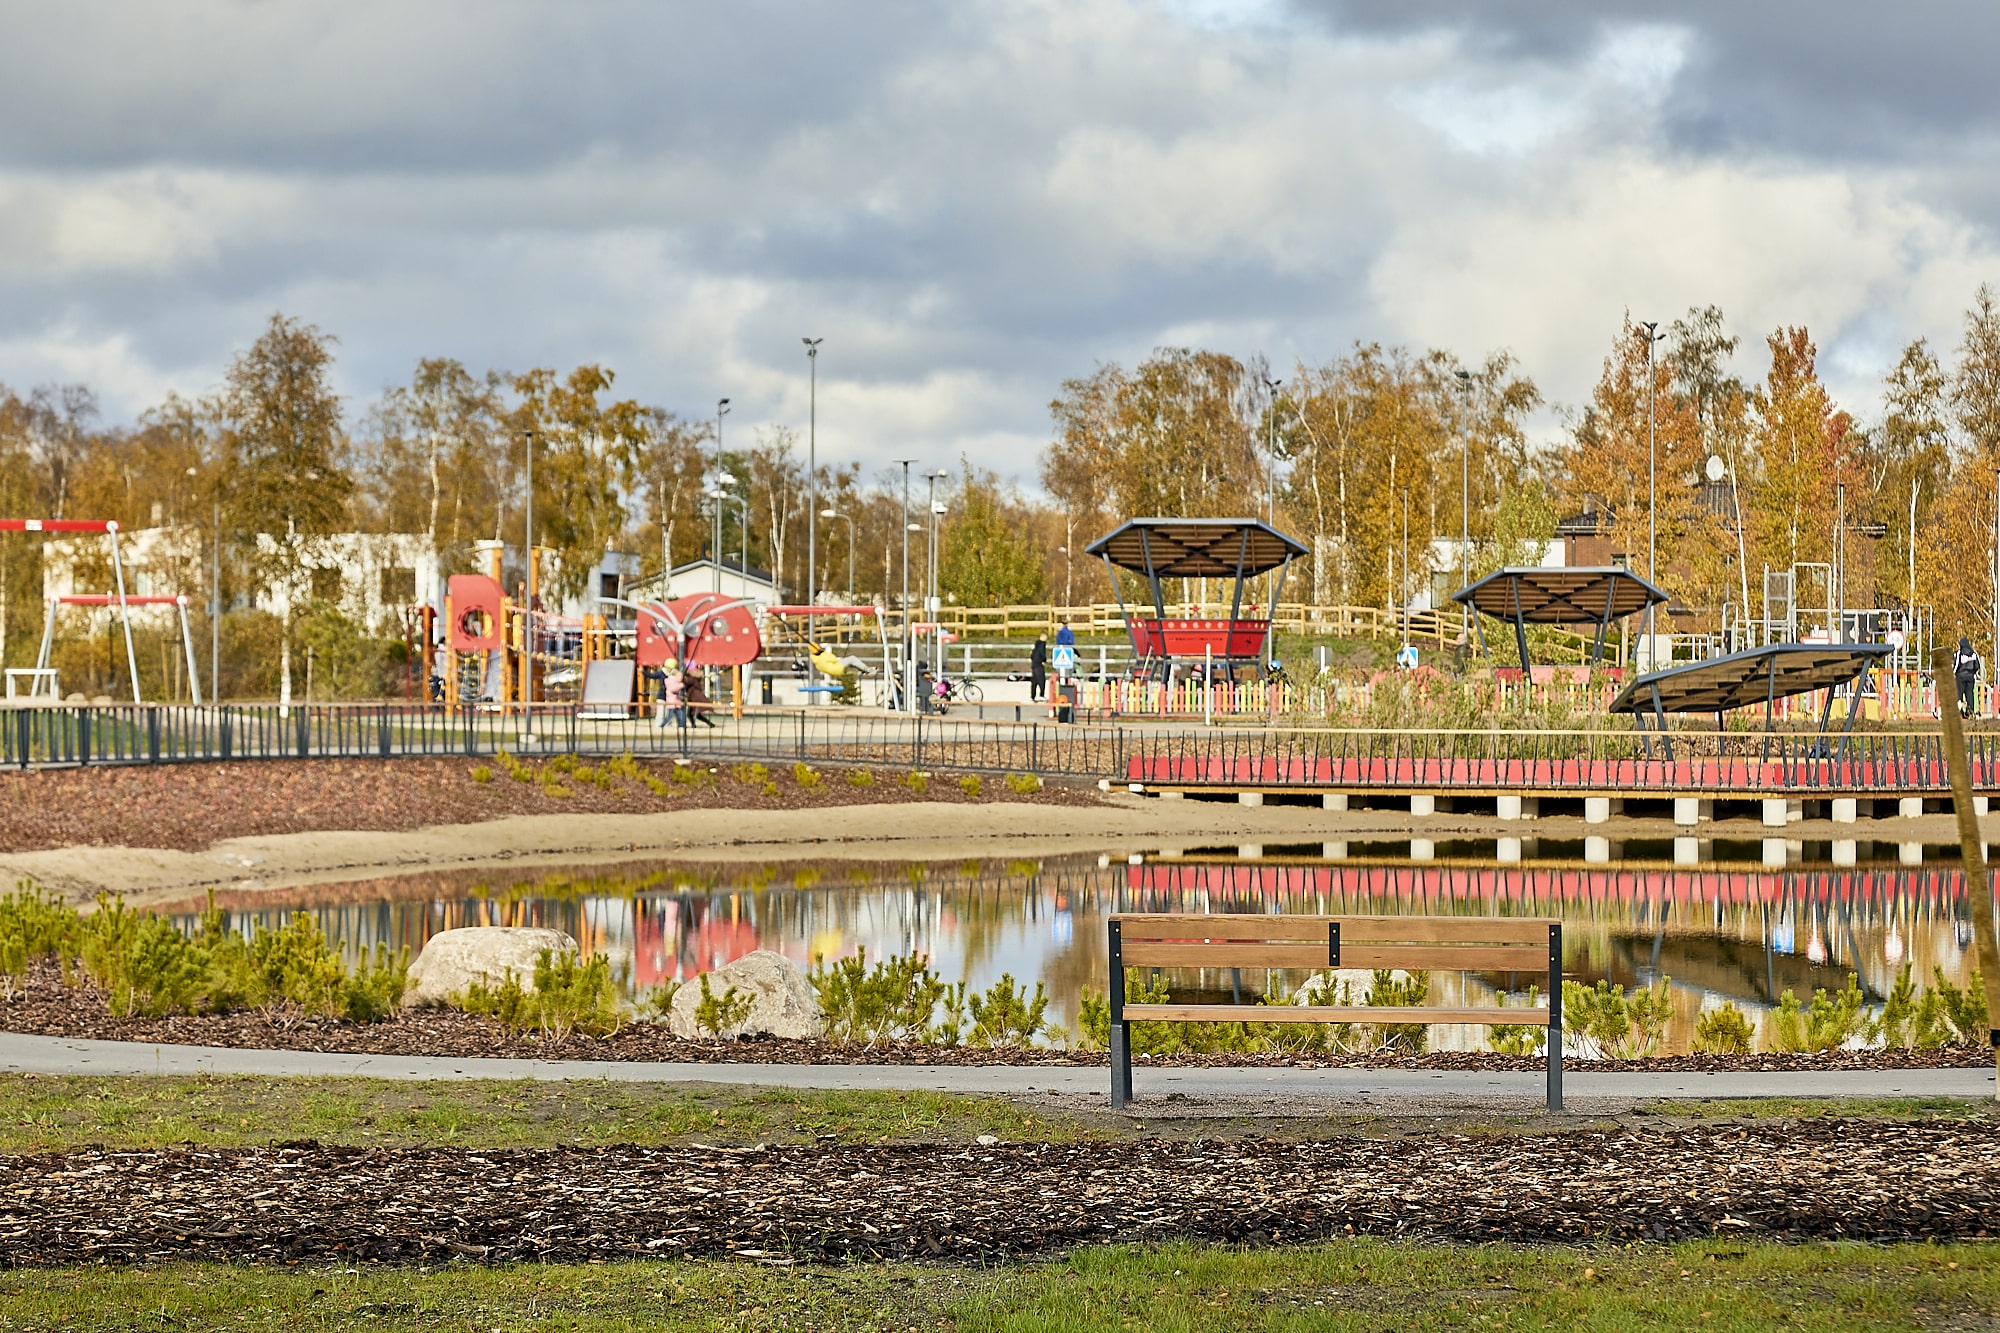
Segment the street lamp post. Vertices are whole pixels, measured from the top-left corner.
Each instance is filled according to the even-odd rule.
[[[1269,395],[1267,412],[1267,525],[1275,527],[1275,430],[1277,393],[1284,381],[1265,376],[1262,381]],[[1273,571],[1267,574],[1267,606],[1274,601],[1276,586],[1276,575]]]
[[[824,338],[802,338],[809,360],[809,439],[808,484],[808,557],[806,587],[806,601],[809,606],[816,602],[817,590],[816,559],[817,475],[816,468],[816,362],[818,348]],[[811,633],[811,620],[808,616],[808,637]]]
[[[903,675],[902,693],[905,712],[914,712],[912,693],[915,684],[910,669],[913,656],[912,627],[908,611],[909,497],[909,469],[914,460],[896,460],[902,466],[902,525],[901,586],[899,606],[901,621],[902,660],[899,669]]]
[[[854,551],[855,538],[853,520],[851,516],[843,514],[832,508],[818,510],[818,516],[846,522],[849,528],[848,544],[849,548],[848,573],[845,597],[851,602],[854,597],[855,578]]]
[[[533,694],[534,603],[537,589],[533,518],[533,462],[536,431],[523,431],[526,480],[524,511],[524,548],[526,603],[523,609],[523,637],[521,655],[520,691],[523,708],[524,740],[534,740],[532,707]]]
[[[938,517],[942,510],[936,499],[936,481],[950,475],[946,469],[924,474],[928,484],[928,503],[926,565],[926,613],[930,618],[933,630],[933,669],[941,675],[943,671],[941,617],[941,604],[938,587]]]
[[[718,596],[721,591],[721,556],[722,532],[721,509],[718,505],[713,516],[713,531],[711,547],[711,558],[713,577],[713,590]],[[730,399],[725,397],[718,400],[716,416],[716,445],[714,461],[715,487],[719,489],[722,483],[723,433],[723,419],[729,412]]]
[[[1469,403],[1472,378],[1469,372],[1459,369],[1455,374],[1461,390],[1461,418],[1460,423],[1462,474],[1461,503],[1461,587],[1469,585],[1469,446],[1470,436]]]
[[[1648,412],[1648,581],[1657,584],[1656,561],[1656,475],[1657,471],[1655,399],[1656,395],[1655,346],[1666,336],[1658,333],[1656,321],[1642,321],[1638,326],[1646,330],[1647,344]],[[1656,650],[1655,606],[1649,604],[1647,608],[1647,670],[1657,669],[1658,665],[1654,657]]]

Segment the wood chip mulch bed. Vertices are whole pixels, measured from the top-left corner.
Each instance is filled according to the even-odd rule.
[[[1706,1236],[1870,1240],[1985,1237],[2000,1218],[2000,1140],[1986,1124],[1825,1120],[1723,1124],[1664,1130],[1571,1130],[1527,1139],[1471,1136],[1311,1142],[1096,1142],[1077,1144],[611,1148],[591,1150],[376,1149],[298,1144],[243,1149],[83,1150],[0,1158],[0,1263],[12,1266],[197,1259],[517,1262],[703,1255],[784,1261],[931,1258],[978,1261],[1049,1254],[1097,1243],[1178,1238],[1248,1244],[1297,1243],[1354,1235],[1526,1243],[1661,1240]]]
[[[1003,774],[983,775],[978,797],[961,791],[955,775],[934,774],[921,794],[895,781],[907,768],[875,766],[873,784],[855,788],[845,778],[851,766],[821,765],[818,786],[799,786],[788,763],[767,763],[776,794],[736,777],[734,763],[705,762],[701,769],[716,768],[714,783],[673,784],[660,796],[641,783],[620,779],[605,787],[571,779],[558,784],[569,794],[555,797],[541,783],[514,781],[492,760],[412,757],[391,761],[343,759],[142,765],[0,774],[0,854],[82,846],[127,846],[195,851],[234,837],[329,831],[396,831],[550,813],[646,813],[702,809],[775,810],[916,802],[1099,805],[1103,799],[1094,788],[1052,785],[1024,797],[1007,788]],[[641,769],[665,780],[674,768],[671,760],[640,761]],[[483,764],[492,771],[489,782],[474,781],[472,772]]]
[[[634,1023],[605,1038],[574,1034],[559,1043],[534,1034],[510,1035],[491,1018],[444,1010],[409,1010],[389,1022],[357,1024],[260,1009],[215,1015],[150,1018],[113,1016],[102,995],[87,983],[63,985],[52,962],[33,965],[27,988],[0,1003],[0,1031],[154,1044],[419,1056],[712,1063],[935,1065],[1107,1066],[1102,1051],[974,1049],[907,1043],[864,1046],[815,1041],[760,1039],[727,1042],[678,1039],[659,1023]],[[1991,1065],[1992,1053],[1980,1047],[1965,1046],[1914,1050],[1841,1050],[1814,1054],[1662,1057],[1625,1061],[1568,1059],[1571,1072],[1739,1072],[1965,1068]],[[1337,1068],[1506,1071],[1541,1071],[1542,1059],[1472,1051],[1440,1051],[1416,1055],[1381,1052],[1346,1054],[1230,1053],[1137,1058],[1140,1066]]]

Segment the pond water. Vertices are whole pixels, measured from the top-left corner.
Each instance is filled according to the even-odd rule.
[[[938,974],[982,989],[1003,975],[1049,985],[1051,1017],[1073,1023],[1081,988],[1106,985],[1106,914],[1113,911],[1498,914],[1555,915],[1565,923],[1565,968],[1585,983],[1603,978],[1632,987],[1670,977],[1678,1012],[1668,1040],[1683,1050],[1699,1011],[1728,1000],[1754,1015],[1773,1006],[1781,992],[1843,987],[1850,973],[1878,1001],[1907,962],[1925,985],[1933,967],[1963,986],[1974,962],[1956,849],[1903,844],[1701,843],[1698,864],[1677,864],[1674,842],[1623,844],[1613,864],[1599,864],[1580,844],[1525,840],[1518,846],[1479,842],[1187,847],[1116,861],[1101,857],[930,863],[639,864],[610,868],[435,874],[325,886],[283,894],[221,894],[236,927],[277,925],[294,910],[306,910],[351,951],[382,944],[416,953],[433,933],[467,924],[548,925],[571,933],[588,953],[608,955],[630,993],[709,970],[760,947],[807,963],[864,949],[872,959],[912,951],[929,955]],[[1171,975],[1176,999],[1252,997],[1267,987],[1260,971]],[[1534,975],[1434,976],[1433,1000],[1448,1003],[1527,987]],[[1437,1032],[1438,1046],[1480,1045],[1485,1034],[1471,1029]],[[192,928],[201,905],[190,901],[174,910]],[[1304,977],[1273,978],[1280,991]]]

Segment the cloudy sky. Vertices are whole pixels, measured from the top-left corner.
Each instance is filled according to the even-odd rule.
[[[1470,358],[1508,346],[1558,403],[1583,399],[1623,311],[1668,320],[1695,304],[1718,303],[1747,343],[1739,370],[1759,374],[1762,334],[1781,322],[1809,324],[1836,392],[1865,415],[1901,344],[1919,334],[1949,348],[1974,287],[1999,278],[1994,9],[1964,0],[1905,7],[1725,2],[1663,6],[1366,0],[989,0],[985,3],[384,3],[66,3],[14,9],[0,54],[0,383],[87,380],[115,423],[173,391],[204,393],[273,310],[307,319],[340,338],[339,384],[358,410],[427,354],[505,369],[602,361],[630,394],[698,418],[732,397],[731,431],[806,422],[804,335],[821,336],[821,456],[949,463],[961,452],[1029,483],[1059,380],[1172,343],[1319,362],[1359,339],[1443,346]]]

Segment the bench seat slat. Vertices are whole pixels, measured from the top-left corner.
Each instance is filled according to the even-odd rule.
[[[1468,942],[1502,944],[1545,944],[1555,918],[1473,918],[1438,916],[1280,916],[1215,913],[1183,915],[1149,914],[1114,914],[1125,940],[1210,938],[1234,940],[1260,939],[1298,941],[1324,940],[1329,922],[1340,921],[1343,944],[1364,942],[1407,943]]]
[[[1339,967],[1353,969],[1547,971],[1547,946],[1501,945],[1350,945],[1343,935]],[[1326,968],[1330,965],[1327,944],[1166,942],[1126,940],[1120,948],[1125,966],[1210,968],[1239,967],[1282,969]]]
[[[1480,1025],[1514,1024],[1528,1026],[1547,1026],[1549,1010],[1537,1006],[1461,1008],[1380,1006],[1315,1006],[1142,1003],[1127,1002],[1122,1008],[1126,1022],[1147,1020],[1348,1023],[1458,1023]]]

